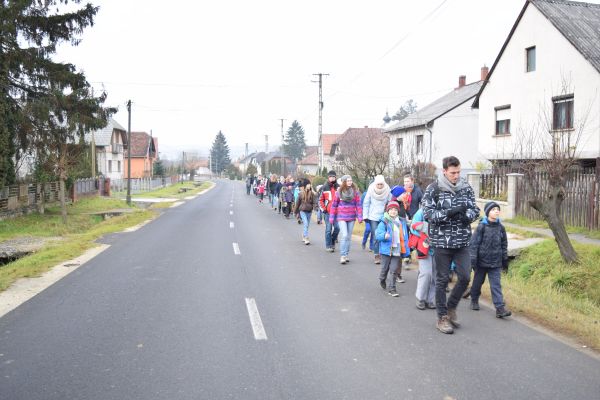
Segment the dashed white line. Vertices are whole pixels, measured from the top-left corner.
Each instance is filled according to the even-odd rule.
[[[233,216],[233,211],[232,210],[229,212],[231,216],[232,214]]]
[[[267,340],[267,336],[254,298],[245,298],[246,303],[251,325],[254,333],[255,340]]]
[[[235,243],[234,241],[233,246],[234,253],[235,255],[239,255],[241,254],[238,243]]]
[[[234,227],[234,222],[231,221],[229,224],[229,226],[232,230]]]

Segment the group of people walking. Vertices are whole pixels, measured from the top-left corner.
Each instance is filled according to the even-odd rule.
[[[419,265],[416,293],[416,307],[420,310],[437,309],[437,330],[449,334],[461,326],[456,311],[461,298],[471,296],[471,310],[478,311],[482,285],[488,276],[497,318],[503,318],[512,315],[504,303],[501,287],[501,270],[508,267],[507,234],[499,218],[500,206],[492,201],[484,206],[484,214],[473,235],[471,224],[481,217],[472,188],[460,174],[460,162],[455,156],[444,157],[442,174],[422,192],[411,175],[405,175],[402,185],[390,187],[382,175],[376,176],[362,195],[350,175],[344,175],[338,180],[335,171],[329,171],[326,182],[315,190],[308,179],[278,178],[274,175],[269,178],[246,179],[247,193],[254,192],[262,203],[268,191],[271,208],[289,218],[292,212],[302,226],[302,240],[306,245],[310,244],[309,229],[313,211],[318,210],[318,222],[325,221],[325,250],[332,253],[339,242],[340,264],[344,265],[350,262],[351,237],[355,223],[367,225],[362,247],[366,249],[367,231],[372,236],[368,247],[374,254],[373,263],[380,265],[379,284],[391,297],[399,297],[395,283],[403,283],[402,272],[403,262],[415,256]],[[458,280],[447,297],[447,292],[452,270],[456,275]],[[475,272],[472,285],[469,289],[472,268]]]

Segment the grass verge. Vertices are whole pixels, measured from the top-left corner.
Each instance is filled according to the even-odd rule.
[[[180,200],[186,197],[194,195],[204,190],[209,188],[215,184],[207,181],[198,186],[194,186],[193,182],[186,182],[182,184],[176,184],[163,188],[148,192],[141,193],[133,195],[132,194],[132,198],[171,198]],[[180,193],[180,189],[186,189],[186,191]]]
[[[524,227],[528,227],[549,229],[548,225],[545,221],[541,220],[532,220],[519,216],[514,218],[506,221],[511,223],[520,225]],[[600,229],[592,230],[582,227],[571,226],[567,226],[567,232],[572,233],[581,234],[589,238],[596,239],[600,239]]]
[[[80,255],[86,250],[95,246],[94,241],[105,234],[120,231],[128,227],[136,225],[153,217],[155,212],[134,209],[134,211],[105,221],[100,216],[85,214],[96,211],[103,211],[116,208],[128,208],[127,204],[123,201],[112,199],[98,198],[86,199],[69,206],[67,224],[63,224],[60,215],[60,211],[57,207],[50,208],[45,215],[33,214],[18,218],[0,221],[0,241],[24,236],[33,237],[59,237],[60,240],[50,241],[40,250],[30,255],[0,267],[0,291],[4,290],[19,278],[38,276],[61,262],[71,259]]]
[[[509,272],[503,276],[503,290],[506,302],[509,307],[541,325],[574,338],[579,342],[595,350],[600,352],[600,246],[573,243],[580,257],[581,263],[569,265],[563,262],[556,244],[550,239],[523,250],[518,258],[511,262]],[[482,292],[489,300],[489,287],[486,283],[486,289]]]

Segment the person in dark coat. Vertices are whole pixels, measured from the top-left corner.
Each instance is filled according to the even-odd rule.
[[[405,191],[408,193],[410,198],[407,210],[407,216],[408,220],[412,220],[413,217],[419,209],[423,197],[423,193],[420,187],[415,184],[413,175],[407,174],[404,178],[403,182]]]
[[[493,303],[496,309],[496,317],[501,318],[506,317],[511,315],[511,311],[506,308],[504,302],[501,285],[501,268],[508,268],[507,235],[504,227],[501,223],[499,218],[500,212],[500,207],[495,201],[487,202],[484,208],[485,216],[481,220],[471,240],[470,248],[471,264],[475,271],[471,291],[471,310],[480,310],[478,301],[481,293],[481,287],[485,280],[486,274],[489,278],[490,286]]]

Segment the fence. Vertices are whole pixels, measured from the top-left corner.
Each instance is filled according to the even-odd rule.
[[[560,215],[566,225],[596,229],[600,228],[600,183],[599,178],[593,169],[569,172],[566,180],[565,191],[565,197],[560,210]],[[548,173],[538,172],[527,178],[523,177],[517,181],[516,210],[517,214],[529,219],[541,219],[541,215],[529,205],[529,200],[534,197],[545,198],[549,193]]]
[[[131,178],[131,193],[133,194],[145,192],[172,185],[178,181],[178,176],[171,176],[173,177],[155,178],[154,179],[148,178]],[[127,179],[112,179],[110,182],[110,189],[113,194],[121,195],[127,191]]]
[[[37,183],[21,184],[4,187],[0,189],[0,219],[8,217],[12,217],[36,211],[42,202],[46,204],[57,202],[59,199],[59,182],[52,182],[48,183]]]
[[[493,200],[497,200],[506,201],[508,196],[508,178],[506,174],[480,174],[480,197],[487,199]]]

